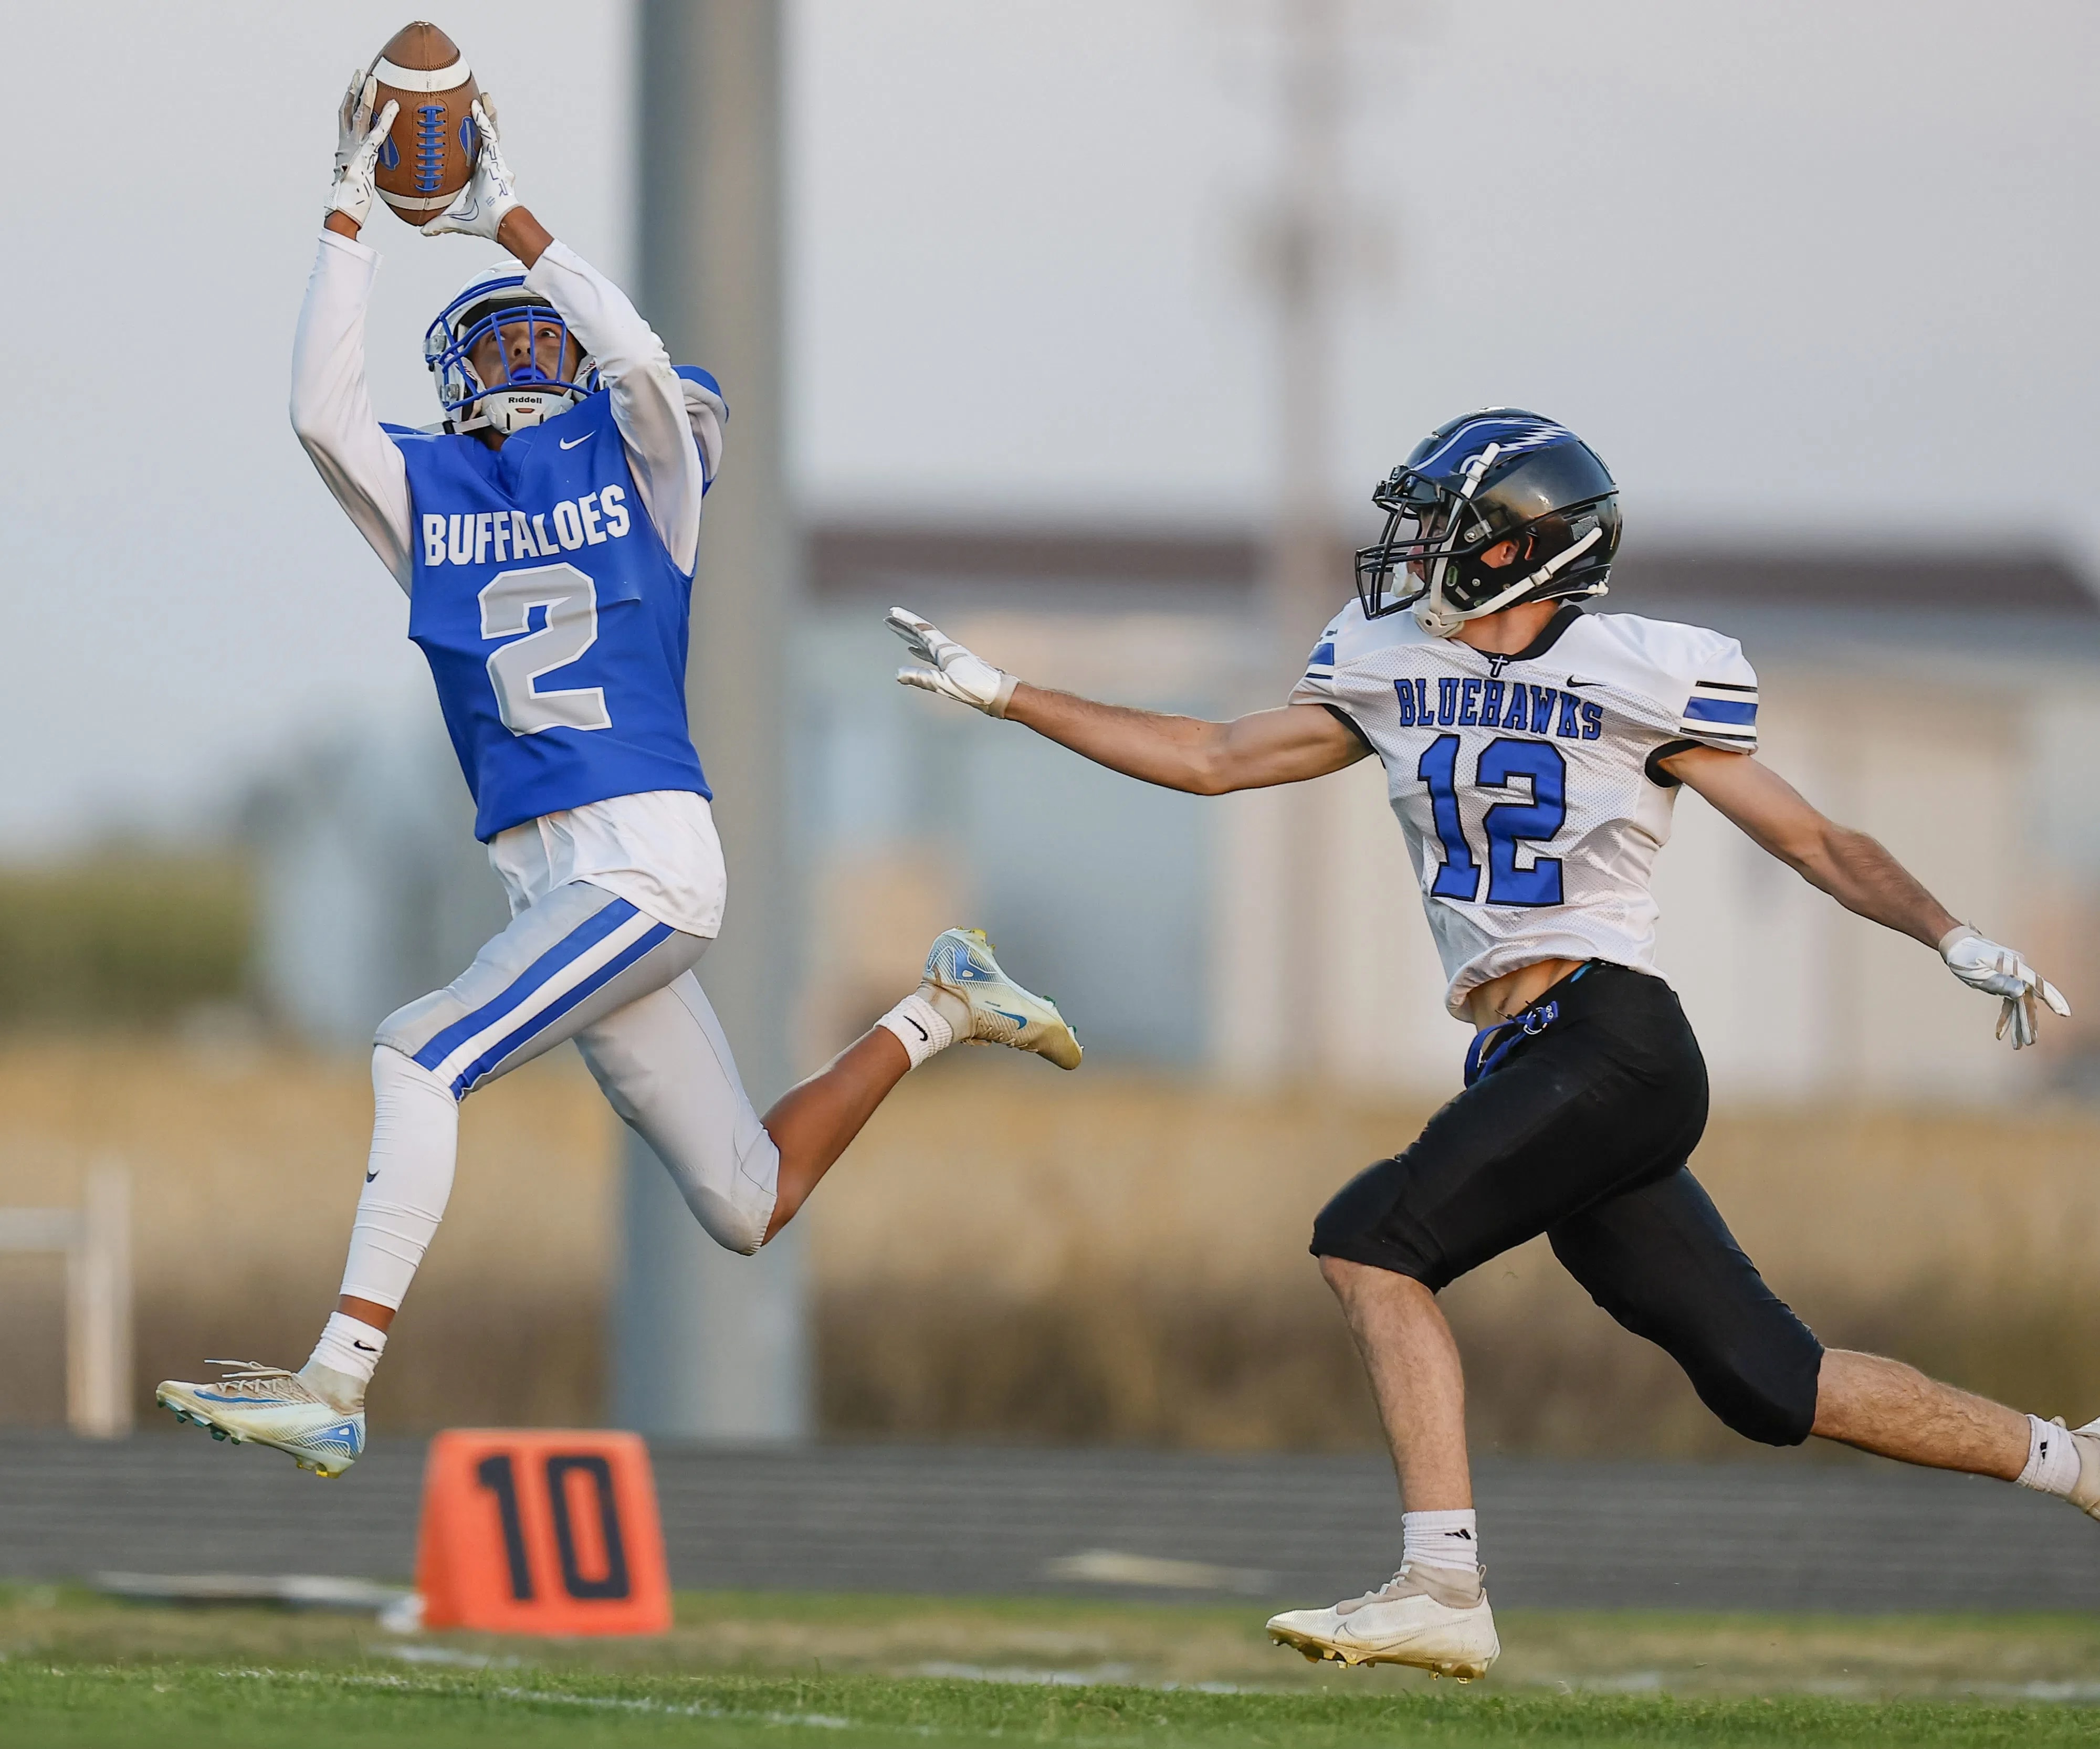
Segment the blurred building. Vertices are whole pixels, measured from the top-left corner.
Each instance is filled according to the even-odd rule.
[[[1157,708],[1222,716],[1273,701],[1275,659],[1260,645],[1257,541],[1178,532],[829,526],[813,536],[812,725],[797,794],[828,963],[852,969],[814,985],[805,1013],[805,1055],[834,1047],[889,1002],[935,926],[961,916],[985,923],[1018,974],[1058,995],[1093,1052],[1239,1078],[1275,1078],[1301,1064],[1338,1082],[1423,1092],[1454,1086],[1467,1032],[1442,1013],[1442,981],[1379,768],[1369,761],[1308,789],[1204,800],[1161,791],[1090,766],[1043,741],[892,685],[899,650],[880,622],[891,601],[909,604],[1003,665],[1046,683]],[[2023,946],[2100,1013],[2100,780],[2088,749],[2100,728],[2100,608],[2071,568],[2044,553],[1748,557],[1637,549],[1622,561],[1606,609],[1699,620],[1741,637],[1762,677],[1766,757],[1819,805],[1882,839],[1960,914]],[[1840,911],[1688,795],[1658,876],[1663,963],[1702,1033],[1719,1097],[1792,1100],[1894,1095],[1984,1102],[2035,1089],[2034,1070],[1991,1038],[1992,1015],[1916,947]],[[2055,1028],[2047,1052],[2054,1080],[2080,1080],[2100,1034]],[[1293,1000],[1306,940],[1317,941],[1318,1002]],[[1313,936],[1283,924],[1310,909]]]

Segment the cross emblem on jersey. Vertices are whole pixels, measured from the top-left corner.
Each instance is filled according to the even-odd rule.
[[[1484,653],[1490,666],[1490,678],[1500,678],[1506,666],[1517,658],[1512,654]]]

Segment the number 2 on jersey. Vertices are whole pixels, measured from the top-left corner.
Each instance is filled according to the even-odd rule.
[[[1489,879],[1486,903],[1521,906],[1551,905],[1563,903],[1562,861],[1538,855],[1529,868],[1517,866],[1518,844],[1549,842],[1565,822],[1565,761],[1560,751],[1547,742],[1503,737],[1483,749],[1476,768],[1476,787],[1485,790],[1509,790],[1515,779],[1528,779],[1530,799],[1499,803],[1488,808],[1482,822],[1487,840]],[[1479,895],[1480,869],[1462,830],[1455,778],[1460,737],[1449,734],[1437,738],[1421,756],[1417,773],[1429,791],[1436,830],[1444,858],[1431,889],[1432,896],[1471,902]]]
[[[528,735],[558,727],[592,731],[612,727],[602,687],[538,690],[539,677],[576,662],[598,640],[597,589],[592,579],[572,565],[563,562],[500,572],[479,593],[483,639],[510,638],[488,657],[487,667],[502,722],[514,735]],[[546,610],[541,629],[530,629],[534,608]]]

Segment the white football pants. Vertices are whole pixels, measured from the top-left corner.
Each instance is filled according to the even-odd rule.
[[[723,1247],[747,1255],[759,1249],[775,1201],[779,1152],[742,1086],[727,1040],[692,970],[709,943],[651,918],[627,901],[581,880],[558,886],[517,914],[452,984],[399,1010],[382,1024],[374,1041],[374,1136],[342,1293],[398,1308],[446,1206],[454,1170],[458,1102],[474,1089],[572,1038],[611,1106],[663,1160],[701,1225]]]

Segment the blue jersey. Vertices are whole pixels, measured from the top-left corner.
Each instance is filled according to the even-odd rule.
[[[598,393],[546,423],[515,433],[495,450],[473,437],[386,428],[405,460],[417,535],[408,632],[428,659],[451,739],[477,806],[476,836],[482,839],[543,814],[629,794],[673,789],[710,795],[688,728],[684,692],[692,578],[677,569],[641,502],[607,394]]]

